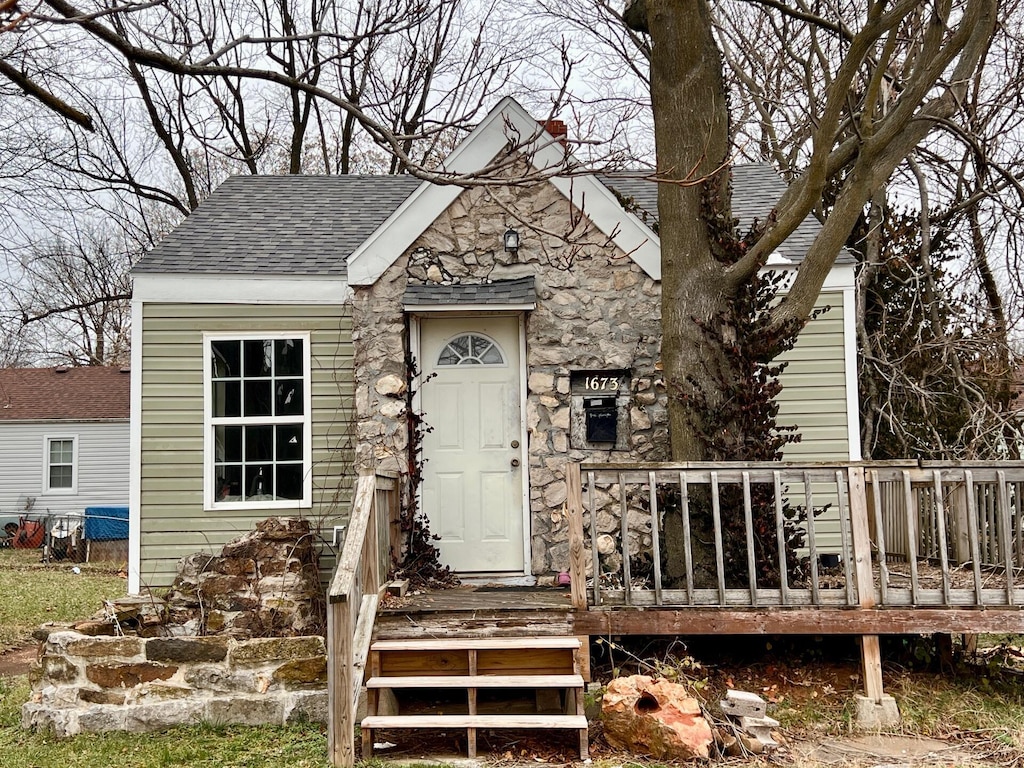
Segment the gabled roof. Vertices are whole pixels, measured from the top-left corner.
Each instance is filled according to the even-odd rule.
[[[755,219],[763,220],[772,210],[785,191],[787,185],[769,163],[753,163],[732,166],[732,214],[738,220],[741,231],[751,226]],[[646,222],[652,223],[658,220],[658,184],[650,179],[651,171],[625,171],[599,175],[600,179],[608,186],[614,189],[624,198],[631,200],[641,212],[639,217]],[[807,252],[821,228],[820,222],[808,216],[772,255],[772,261],[799,262]],[[836,263],[852,263],[852,258],[844,249]]]
[[[489,166],[497,156],[514,146],[537,172],[552,173],[549,182],[588,217],[590,221],[653,278],[660,279],[660,242],[656,234],[633,214],[623,208],[616,196],[592,174],[557,175],[567,170],[565,151],[560,142],[539,127],[538,122],[514,99],[504,98],[443,162],[443,170],[456,174],[471,174]],[[438,217],[461,194],[462,188],[454,185],[438,185],[425,181],[348,259],[348,280],[351,285],[371,285]]]
[[[134,266],[134,273],[280,274],[345,277],[346,259],[421,183],[410,176],[290,176],[236,176],[228,179],[182,223]]]
[[[66,368],[0,368],[0,421],[38,421],[53,420],[78,421],[120,419],[127,420],[130,414],[130,376],[127,370],[111,367],[95,367]]]
[[[180,225],[134,266],[135,274],[285,275],[342,278],[354,285],[372,284],[464,189],[455,185],[436,185],[407,176],[288,176],[236,176],[228,179]],[[657,218],[657,184],[643,171],[598,175],[580,174],[552,177],[549,181],[651,276],[660,279],[660,242],[652,227]],[[538,123],[513,99],[502,100],[445,161],[445,170],[470,173],[488,165],[514,138],[533,139],[527,153],[537,170],[564,168],[566,158],[561,143],[539,129]],[[743,227],[768,214],[785,189],[785,183],[768,164],[733,166],[733,210]],[[821,227],[817,221],[808,217],[778,250],[770,262],[799,262]],[[632,197],[638,210],[626,211],[619,200]]]

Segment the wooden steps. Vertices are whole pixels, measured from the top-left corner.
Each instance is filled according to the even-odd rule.
[[[584,679],[580,672],[580,640],[574,637],[509,637],[505,638],[464,638],[392,640],[376,641],[370,648],[367,687],[367,715],[361,723],[364,760],[372,755],[373,731],[381,729],[466,729],[468,757],[476,757],[477,729],[574,730],[578,735],[581,760],[588,756],[588,729],[583,702]],[[547,691],[548,701],[557,701],[560,712],[515,713],[480,712],[479,690],[497,693],[504,691],[534,691],[539,698]],[[447,712],[425,713],[383,713],[384,701],[395,702],[395,698],[380,695],[403,690],[437,690],[462,699],[460,704],[445,703]],[[465,708],[465,712],[451,713],[451,708]]]

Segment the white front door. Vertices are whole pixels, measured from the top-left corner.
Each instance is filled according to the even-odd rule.
[[[524,572],[523,466],[523,433],[520,394],[521,370],[518,317],[479,317],[424,319],[421,323],[421,400],[424,422],[422,504],[443,563],[459,573]]]

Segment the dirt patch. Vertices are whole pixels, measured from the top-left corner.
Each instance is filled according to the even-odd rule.
[[[28,674],[31,664],[36,659],[38,650],[35,644],[31,644],[22,647],[10,649],[0,655],[0,677],[14,677]]]
[[[977,756],[963,750],[957,745],[935,739],[900,735],[868,734],[852,737],[830,738],[814,743],[809,742],[794,744],[791,749],[791,758],[794,766],[840,766],[844,767],[889,765],[908,766],[948,766],[974,762]]]

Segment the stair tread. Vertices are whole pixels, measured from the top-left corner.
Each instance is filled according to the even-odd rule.
[[[361,727],[368,729],[399,728],[460,727],[493,728],[532,728],[551,729],[562,728],[585,729],[589,726],[585,715],[470,715],[466,714],[452,715],[435,715],[416,715],[368,716],[362,720]]]
[[[541,674],[537,675],[483,675],[387,676],[371,677],[366,683],[367,688],[583,688],[584,682],[582,676],[577,674]]]
[[[373,642],[371,650],[378,651],[439,650],[477,650],[502,649],[579,649],[582,645],[577,637],[554,636],[550,637],[464,638],[380,640]]]

